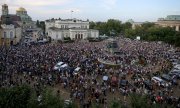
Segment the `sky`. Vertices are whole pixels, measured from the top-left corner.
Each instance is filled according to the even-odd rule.
[[[124,22],[130,19],[132,19],[136,22],[150,21],[153,22],[157,21],[158,18],[163,18],[167,16],[168,15],[180,15],[180,0],[0,0],[0,5],[7,4],[9,7],[9,13],[11,14],[15,14],[17,9],[20,7],[24,7],[32,18],[34,20],[46,20],[52,18],[60,18],[65,19],[76,18],[84,20],[90,19],[88,20],[92,21],[106,21],[109,19],[116,19],[120,20]],[[0,11],[0,16],[2,12],[3,11]]]

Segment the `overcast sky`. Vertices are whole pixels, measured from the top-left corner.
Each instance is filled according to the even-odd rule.
[[[10,14],[15,14],[17,9],[20,7],[23,7],[27,10],[29,15],[31,16],[33,20],[45,20],[51,18],[60,18],[58,17],[65,19],[71,18],[71,10],[73,10],[72,17],[85,20],[88,19],[92,21],[106,21],[106,20],[111,18],[116,19],[118,19],[122,21],[127,21],[128,19],[132,19],[137,22],[148,21],[155,21],[159,18],[161,17],[165,17],[168,15],[180,15],[180,0],[0,0],[1,5],[5,3],[8,4],[9,8]],[[0,10],[0,14],[2,13]]]

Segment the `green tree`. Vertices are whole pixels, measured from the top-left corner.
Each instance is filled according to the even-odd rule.
[[[96,23],[92,21],[89,23],[89,28],[92,29],[94,29],[96,25]]]
[[[37,19],[36,26],[39,27],[40,27],[39,19],[38,21]]]
[[[44,34],[45,34],[45,22],[44,21],[40,21],[39,27],[42,29]]]
[[[26,108],[27,106],[28,100],[30,97],[31,90],[30,87],[26,86],[22,86],[20,87],[5,88],[1,88],[0,91],[0,107],[3,108],[1,107],[6,108]]]
[[[175,40],[175,44],[176,46],[180,46],[180,32],[177,32],[174,39]]]
[[[64,104],[64,101],[58,96],[53,94],[52,90],[50,89],[45,89],[42,94],[42,99],[40,103],[40,108],[63,108]]]
[[[144,29],[148,29],[148,28],[156,26],[155,25],[155,24],[150,22],[146,22],[142,24],[142,26]]]
[[[122,24],[122,31],[120,31],[124,34],[126,30],[127,30],[132,28],[132,24],[129,22],[124,22],[126,23]]]
[[[147,102],[147,97],[146,96],[142,96],[138,94],[131,94],[130,97],[130,103],[132,108],[150,108],[148,104],[147,105],[148,100]]]

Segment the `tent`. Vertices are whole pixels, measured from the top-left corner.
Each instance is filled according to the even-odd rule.
[[[137,36],[136,39],[139,40],[140,40],[140,36]]]
[[[58,62],[57,65],[61,65],[65,62]]]
[[[64,68],[68,66],[67,64],[64,64],[60,67],[63,68]]]
[[[77,71],[78,71],[82,68],[78,67],[74,70]]]

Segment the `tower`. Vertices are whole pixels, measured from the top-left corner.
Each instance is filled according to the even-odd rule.
[[[3,5],[2,6],[2,15],[8,15],[9,13],[8,6],[9,5],[5,4]]]

